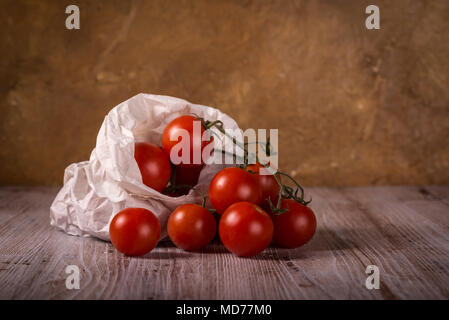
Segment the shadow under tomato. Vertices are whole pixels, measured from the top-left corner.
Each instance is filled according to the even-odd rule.
[[[310,242],[299,248],[291,249],[280,247],[273,243],[266,249],[257,255],[249,257],[240,257],[240,259],[259,260],[268,260],[287,261],[297,259],[304,260],[311,259],[324,258],[333,255],[337,252],[346,250],[361,249],[368,247],[373,249],[385,247],[389,244],[395,243],[395,238],[386,234],[385,238],[376,239],[376,243],[372,243],[367,240],[365,242],[364,238],[371,238],[368,234],[379,231],[368,228],[357,228],[353,229],[345,228],[319,228]],[[181,260],[194,258],[201,254],[213,254],[217,255],[228,254],[232,254],[224,246],[217,236],[211,243],[204,248],[196,251],[185,251],[177,247],[168,239],[159,242],[156,248],[147,254],[138,258],[154,260],[175,259],[181,259]],[[110,247],[109,252],[113,252],[115,250],[109,242]],[[403,247],[405,244],[401,243],[399,247]]]
[[[198,250],[192,251],[185,251],[177,247],[172,241],[168,240],[164,240],[159,242],[156,248],[152,251],[141,257],[145,259],[175,259],[190,259],[202,254],[220,254],[228,252],[224,246],[217,240],[214,240],[208,245],[204,248]]]
[[[186,260],[192,258],[192,256],[187,252],[166,252],[152,251],[143,256],[137,257],[136,258],[148,260],[172,260],[177,259]]]
[[[360,249],[360,246],[354,242],[349,240],[347,235],[354,231],[344,229],[334,230],[323,228],[322,229],[318,229],[313,237],[309,242],[302,246],[297,248],[288,248],[282,247],[273,243],[267,249],[255,256],[247,257],[247,259],[256,260],[283,260],[287,261],[295,259],[314,259],[331,255],[340,250],[345,250]],[[338,234],[343,240],[339,240],[336,234]]]
[[[311,259],[324,258],[332,256],[339,252],[355,250],[362,250],[381,251],[387,248],[395,248],[389,250],[394,250],[419,246],[419,241],[404,241],[397,232],[397,229],[402,227],[395,225],[383,225],[382,229],[375,227],[358,227],[354,228],[340,227],[332,228],[324,227],[318,229],[310,242],[301,247],[293,249],[282,248],[273,244],[268,248],[259,254],[248,258],[256,260],[281,260],[304,259]]]

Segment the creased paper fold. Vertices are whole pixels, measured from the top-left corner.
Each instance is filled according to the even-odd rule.
[[[225,128],[237,129],[238,125],[232,118],[214,108],[190,103],[182,99],[166,96],[146,94],[139,94],[113,108],[105,118],[98,134],[95,148],[92,152],[89,161],[71,164],[65,170],[63,186],[50,207],[50,216],[51,224],[72,235],[97,237],[109,241],[109,223],[115,214],[126,207],[140,207],[150,209],[158,218],[162,228],[161,239],[166,236],[166,223],[171,212],[178,206],[185,203],[201,203],[203,196],[207,197],[208,186],[211,179],[225,165],[206,165],[201,172],[198,185],[185,196],[171,197],[160,193],[143,184],[137,164],[134,159],[134,142],[145,141],[160,145],[162,132],[167,123],[178,116],[192,113],[211,121],[221,120]]]

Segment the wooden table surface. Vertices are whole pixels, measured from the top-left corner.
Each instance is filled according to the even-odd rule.
[[[0,299],[7,299],[394,299],[449,299],[449,187],[439,186],[419,187],[308,188],[313,198],[311,206],[318,216],[318,230],[311,242],[301,248],[293,250],[270,248],[254,258],[239,258],[229,253],[218,242],[197,253],[182,252],[169,242],[163,242],[146,256],[135,258],[126,257],[116,251],[110,243],[91,238],[81,238],[67,235],[49,225],[49,207],[58,189],[53,188],[0,187]],[[79,291],[66,289],[67,265],[78,265],[81,275]],[[380,273],[380,289],[368,290],[364,284],[368,276],[365,272],[367,265],[377,265]]]

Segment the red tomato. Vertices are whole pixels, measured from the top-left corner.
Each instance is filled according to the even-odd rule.
[[[261,164],[257,163],[252,165],[247,166],[246,170],[252,172],[256,175],[259,185],[261,192],[261,205],[263,209],[269,210],[270,208],[268,200],[269,198],[274,206],[277,204],[280,188],[280,187],[274,175],[259,175],[260,168],[264,168]],[[277,176],[280,181],[281,177],[277,174]]]
[[[171,174],[171,166],[167,157],[160,147],[150,143],[141,142],[135,144],[134,156],[139,168],[142,178],[143,183],[149,187],[159,192],[161,192],[169,182]]]
[[[170,186],[166,188],[163,192],[165,194],[173,197],[177,197],[188,194],[191,188],[188,187],[187,186],[193,187],[197,185],[200,173],[204,166],[189,167],[175,166],[172,172],[172,179],[175,185],[180,187],[171,191]],[[186,186],[185,188],[179,188],[184,185]]]
[[[198,182],[199,177],[202,169],[203,169],[203,166],[190,167],[176,166],[174,170],[174,174],[175,182],[176,185],[188,185],[194,187]]]
[[[112,243],[117,250],[129,256],[138,256],[146,254],[156,246],[159,240],[161,231],[160,225],[158,220],[152,212],[146,209],[140,208],[128,208],[121,211],[115,215],[111,222],[109,229],[110,238]]]
[[[232,205],[225,211],[220,220],[219,225],[219,234],[222,242],[227,249],[238,256],[252,256],[264,250],[272,242],[274,228],[272,220],[268,214],[255,204],[247,202],[239,202]]]
[[[185,250],[191,251],[200,249],[204,247],[214,239],[217,227],[216,221],[213,215],[205,208],[196,204],[187,204],[179,206],[169,217],[167,228],[169,237],[176,246]]]
[[[165,128],[162,135],[162,147],[167,156],[170,158],[172,148],[182,140],[181,132],[184,130],[188,133],[190,138],[189,149],[189,160],[185,162],[182,160],[179,166],[191,167],[200,166],[205,163],[202,158],[203,149],[214,140],[212,138],[208,141],[203,141],[202,138],[205,129],[197,117],[189,115],[181,116],[171,121]],[[201,132],[194,136],[194,123],[198,123]],[[194,152],[200,152],[199,159],[194,158]],[[179,158],[183,156],[181,148],[178,153]],[[170,137],[178,137],[173,141]],[[193,163],[198,159],[200,163]]]
[[[217,213],[221,214],[231,205],[235,203],[245,201],[259,204],[261,197],[259,186],[255,176],[250,173],[240,168],[234,167],[230,167],[222,170],[217,173],[212,180],[209,187],[209,198],[212,205],[217,211]]]
[[[185,185],[193,187],[197,185],[198,181],[203,165],[192,167],[176,166],[174,170],[174,179],[175,185],[180,186]],[[187,187],[185,188],[181,188],[176,191],[177,196],[188,194],[191,189]]]
[[[271,215],[273,220],[275,230],[274,233],[274,241],[277,245],[289,248],[294,248],[302,246],[312,238],[316,230],[316,224],[317,224],[315,215],[311,209],[291,199],[282,199],[281,208],[286,209],[288,204],[288,211],[277,215],[273,214]]]

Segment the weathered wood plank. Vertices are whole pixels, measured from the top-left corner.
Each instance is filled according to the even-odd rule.
[[[256,257],[240,258],[231,255],[217,240],[201,252],[188,253],[176,248],[169,242],[161,242],[155,250],[143,257],[133,258],[122,256],[109,243],[95,239],[69,236],[49,226],[49,206],[57,191],[53,188],[36,188],[6,187],[0,188],[0,299],[7,299],[393,299],[449,299],[449,187],[441,186],[422,187],[308,188],[313,198],[312,206],[318,217],[318,230],[313,240],[303,248],[292,250],[271,247]],[[69,290],[65,288],[66,265],[77,265],[81,271],[81,290]],[[382,281],[380,290],[365,289],[366,265],[378,265]]]

